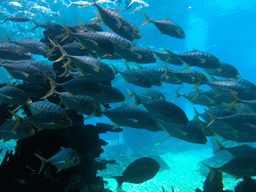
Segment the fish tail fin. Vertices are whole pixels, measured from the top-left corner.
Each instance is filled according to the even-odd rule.
[[[212,181],[214,177],[214,176],[218,170],[217,169],[210,166],[202,162],[201,161],[202,164],[206,166],[206,167],[210,169],[211,173],[210,174],[210,182],[212,182]]]
[[[197,109],[193,107],[193,109],[195,113],[195,117],[197,117],[197,119],[200,115]]]
[[[67,0],[69,1],[69,4],[66,8],[66,9],[70,7],[73,3],[71,0]]]
[[[146,18],[147,21],[140,25],[142,26],[147,24],[152,21],[145,12],[142,12]]]
[[[3,13],[2,13],[5,18],[6,19],[1,22],[2,23],[3,23],[7,21],[8,20],[9,20],[8,16],[7,16]]]
[[[102,21],[102,19],[99,13],[95,10],[93,11],[95,12],[97,17],[91,24],[95,24],[101,21]]]
[[[165,62],[166,63],[167,63],[173,59],[174,58],[178,56],[172,52],[167,48],[165,48],[166,52],[168,53],[169,57]]]
[[[117,181],[118,185],[117,189],[120,188],[124,181],[123,178],[123,176],[115,176],[110,178],[113,178]]]
[[[221,144],[218,140],[214,138],[215,141],[218,146],[218,149],[213,153],[215,154],[226,149],[225,147],[221,145]]]
[[[49,37],[48,39],[53,47],[47,54],[48,55],[52,54],[56,49],[58,47]]]
[[[111,64],[114,70],[114,74],[115,74],[119,73],[118,69],[112,64]]]
[[[172,101],[176,100],[177,99],[183,95],[177,90],[173,89],[173,90],[175,93],[175,97]]]
[[[62,47],[58,44],[58,48],[59,48],[62,54],[62,56],[58,59],[55,61],[53,62],[59,62],[69,57],[68,56],[68,55]]]
[[[133,91],[131,91],[134,96],[135,100],[135,103],[131,106],[134,107],[135,107],[142,103],[140,99],[137,94]]]
[[[34,22],[36,26],[31,29],[30,31],[32,31],[37,28],[39,27],[39,25],[36,21],[32,19],[33,23]]]
[[[7,41],[7,43],[10,43],[12,41],[4,32],[3,34],[5,37]]]
[[[8,111],[17,119],[14,125],[11,130],[12,131],[14,131],[21,123],[23,119],[23,118],[18,115],[14,112],[10,110]]]
[[[212,119],[210,123],[204,128],[207,128],[208,127],[216,121],[216,119],[219,119],[207,110],[206,111],[211,118]]]
[[[47,161],[46,159],[39,155],[35,153],[33,154],[38,157],[41,161],[42,163],[39,170],[38,174],[40,174],[40,173],[42,170]]]
[[[82,22],[77,18],[77,22],[78,21],[80,26],[82,30],[82,31],[87,32],[89,30],[86,30],[86,29]]]
[[[127,90],[129,94],[127,97],[124,102],[128,101],[131,97],[133,95],[129,89],[127,89]]]
[[[67,34],[66,35],[60,42],[61,43],[62,42],[72,35],[72,33],[68,27],[64,22],[63,24]]]

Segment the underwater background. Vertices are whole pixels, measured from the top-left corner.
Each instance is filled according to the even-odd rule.
[[[256,2],[252,0],[239,1],[235,0],[195,0],[191,1],[165,0],[147,0],[148,7],[144,7],[135,12],[131,12],[141,4],[134,2],[132,9],[119,13],[125,18],[139,28],[141,35],[141,39],[132,41],[134,45],[145,48],[149,46],[152,50],[163,50],[167,48],[173,52],[180,54],[194,49],[213,54],[222,61],[231,64],[237,68],[243,79],[256,83],[255,75],[256,71],[256,40],[255,36],[256,26]],[[120,165],[108,165],[108,170],[97,172],[109,183],[105,187],[115,191],[117,185],[115,180],[108,177],[121,174],[125,168],[134,160],[145,156],[158,155],[167,163],[170,169],[161,171],[152,179],[141,184],[123,183],[122,190],[127,192],[138,191],[152,192],[161,191],[163,185],[166,191],[171,191],[173,186],[176,192],[183,191],[189,192],[202,187],[209,170],[199,162],[213,156],[214,143],[209,136],[207,144],[194,144],[171,137],[167,137],[165,132],[151,132],[147,130],[124,127],[123,133],[108,133],[99,136],[109,143],[104,149],[103,158],[115,159]],[[67,8],[62,0],[50,6],[52,11],[59,11],[60,15],[54,14],[38,14],[34,19],[39,23],[44,23],[48,21],[62,24],[63,21],[67,26],[78,25],[77,18],[83,23],[88,23],[95,17],[94,6],[85,8],[79,8],[73,5]],[[155,90],[161,91],[165,96],[166,100],[174,103],[183,109],[191,121],[195,115],[193,108],[195,108],[200,112],[204,112],[205,107],[198,105],[193,105],[183,97],[174,100],[175,94],[174,89],[182,93],[189,93],[193,85],[186,84],[182,85],[173,85],[164,83],[161,87],[153,86]],[[16,40],[29,37],[39,40],[43,37],[43,28],[38,28],[33,31],[29,31],[35,26],[33,22],[23,23],[6,22],[0,25],[0,31],[8,35],[12,40]],[[139,26],[146,21],[142,10],[154,21],[167,18],[181,26],[186,34],[186,39],[176,39],[163,34],[159,34],[159,30],[151,23],[144,26]],[[128,94],[127,89],[138,92],[141,88],[125,82],[121,75],[117,74],[111,85],[121,90],[127,98]],[[224,189],[233,190],[239,180],[224,173],[223,181]],[[84,121],[85,124],[95,124],[100,122],[114,124],[106,117],[93,117]],[[121,71],[127,69],[123,59],[114,61],[102,59],[105,63],[113,64]],[[18,11],[1,1],[0,6],[1,12],[13,14]],[[4,69],[0,67],[0,83],[7,82],[9,76]],[[11,140],[0,145],[5,150],[14,147],[15,141]],[[142,65],[150,68],[164,66],[164,62],[159,61],[156,63]],[[52,65],[52,62],[43,57],[33,55],[33,58]],[[231,157],[227,152],[220,152],[221,159],[228,161]],[[33,1],[22,1],[24,7],[29,7]],[[133,97],[125,103],[131,105],[135,102]],[[235,142],[227,141],[226,146],[234,146]],[[205,84],[199,87],[204,91],[209,89]],[[0,41],[6,41],[5,37],[0,32]],[[174,71],[185,67],[171,66]],[[122,105],[118,103],[109,105],[113,108]],[[137,64],[130,62],[129,66],[133,68]],[[0,14],[0,21],[6,18]],[[104,31],[109,28],[103,25]],[[204,71],[196,67],[197,71]],[[111,4],[104,7],[113,7]],[[254,147],[254,142],[249,144]]]

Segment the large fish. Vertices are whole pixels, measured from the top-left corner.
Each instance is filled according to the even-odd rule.
[[[160,33],[168,35],[172,37],[178,38],[181,39],[185,39],[185,35],[186,37],[184,30],[178,25],[172,22],[168,19],[167,18],[163,20],[157,21],[155,21],[151,20],[143,11],[144,16],[146,17],[147,21],[142,24],[141,26],[145,25],[151,22],[159,29]]]
[[[118,187],[117,188],[121,187],[121,185],[125,182],[133,183],[137,184],[142,183],[148,180],[153,178],[158,172],[160,168],[160,167],[159,163],[155,160],[151,158],[147,157],[142,158],[138,159],[130,164],[123,173],[122,176],[115,176],[111,178],[115,178],[118,183]]]

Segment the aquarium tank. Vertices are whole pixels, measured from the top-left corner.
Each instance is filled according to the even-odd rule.
[[[256,105],[255,65],[256,59],[256,2],[251,0],[196,0],[192,1],[150,0],[17,0],[1,0],[0,5],[0,169],[4,176],[0,182],[7,191],[45,191],[134,192],[220,192],[224,191],[245,192],[256,192]]]

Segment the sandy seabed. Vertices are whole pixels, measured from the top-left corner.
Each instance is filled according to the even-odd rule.
[[[170,170],[161,171],[152,179],[141,184],[137,184],[123,183],[121,191],[120,189],[117,191],[134,192],[162,192],[162,186],[164,187],[166,192],[172,192],[172,185],[175,192],[195,192],[196,188],[203,190],[203,185],[206,178],[207,177],[203,176],[199,170],[200,166],[200,162],[213,156],[212,149],[208,148],[204,149],[196,150],[192,150],[179,153],[167,153],[163,155],[160,155],[170,168]],[[232,177],[228,176],[224,172],[223,179],[224,189],[234,190],[234,187],[243,179],[236,180]],[[113,191],[116,191],[117,183],[115,179],[107,178],[103,178],[108,182],[107,188]]]

